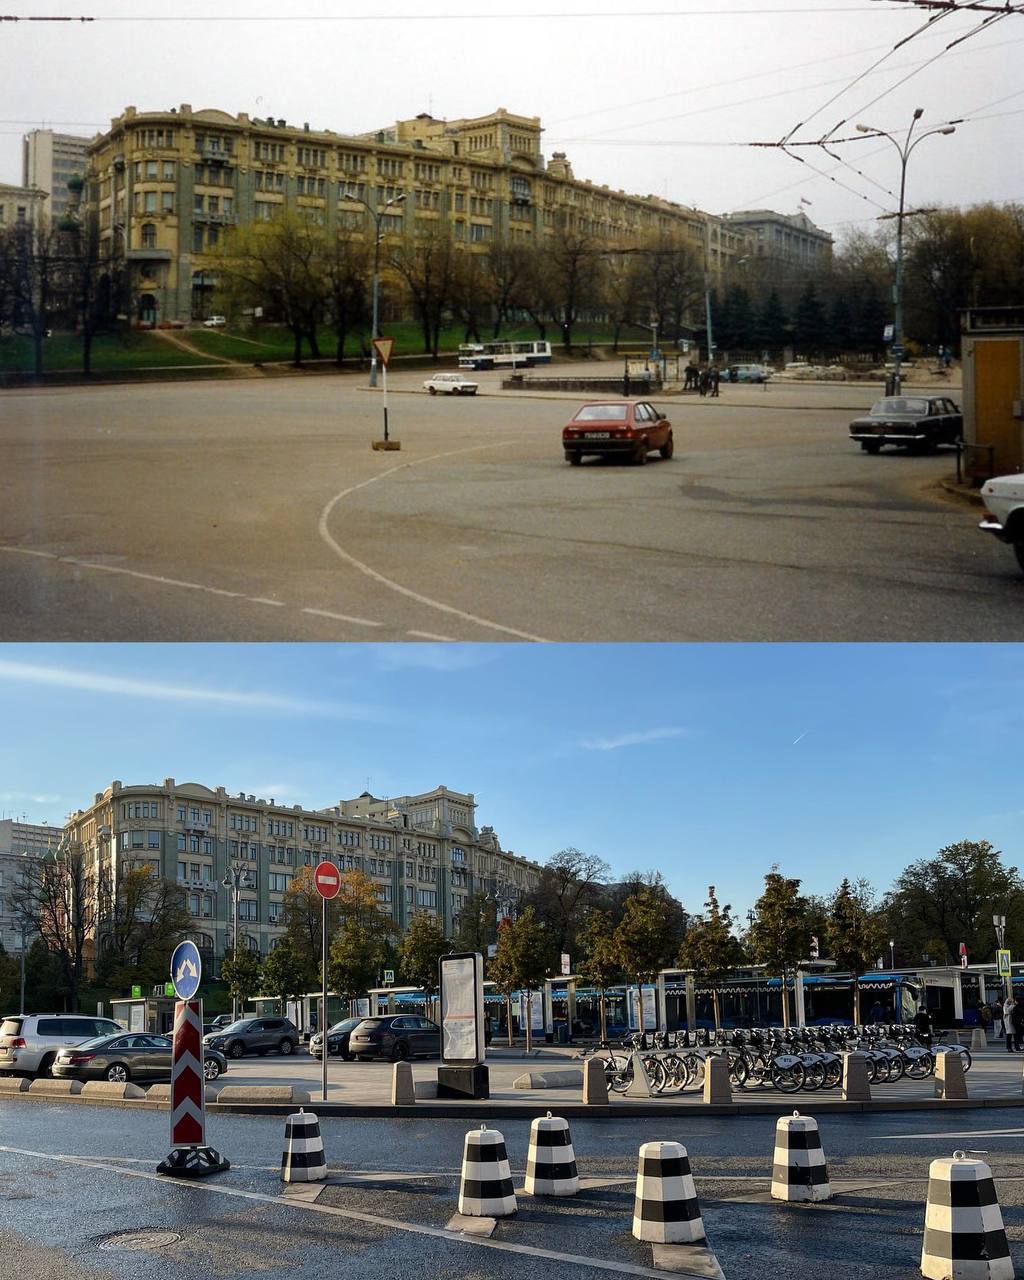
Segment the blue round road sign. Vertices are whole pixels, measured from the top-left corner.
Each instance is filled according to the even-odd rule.
[[[197,946],[192,941],[184,941],[177,946],[172,955],[170,968],[172,984],[179,999],[188,1000],[194,997],[199,987],[201,978],[201,958]]]

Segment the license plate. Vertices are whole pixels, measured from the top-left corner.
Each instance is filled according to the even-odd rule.
[[[611,432],[605,431],[603,432],[588,432],[584,433],[584,439],[610,439]]]

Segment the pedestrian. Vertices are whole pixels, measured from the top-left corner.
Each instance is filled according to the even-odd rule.
[[[1020,1053],[1024,1047],[1024,1003],[1014,1000],[1013,1006],[1011,1010],[1011,1022],[1014,1038],[1014,1048]]]
[[[883,1023],[886,1019],[886,1012],[880,1001],[877,997],[869,1012],[869,1019],[871,1023]]]
[[[1014,1015],[1018,1005],[1011,991],[1003,1002],[1003,1015],[1004,1031],[1006,1042],[1007,1052],[1014,1052],[1017,1030]]]
[[[709,375],[707,369],[702,369],[699,374],[698,381],[698,392],[701,397],[706,397],[709,387]]]
[[[920,1004],[914,1018],[914,1025],[917,1030],[919,1037],[926,1047],[930,1048],[932,1039],[932,1018],[924,1004]]]
[[[993,1014],[992,1009],[988,1002],[983,1000],[978,1009],[979,1022],[982,1028],[985,1032],[987,1038],[991,1035],[993,1027]]]
[[[710,372],[710,395],[713,397],[719,397],[720,373],[719,367],[715,366]]]
[[[991,1006],[992,1022],[992,1030],[993,1038],[997,1040],[1003,1037],[1003,1011],[1002,1002],[997,998]]]

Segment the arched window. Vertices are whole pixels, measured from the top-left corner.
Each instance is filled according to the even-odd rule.
[[[259,954],[260,950],[260,945],[258,939],[251,935],[245,934],[243,937],[244,945],[250,950]]]
[[[148,223],[143,225],[141,230],[142,244],[142,248],[147,249],[152,249],[156,248],[156,240],[157,236],[155,224]]]

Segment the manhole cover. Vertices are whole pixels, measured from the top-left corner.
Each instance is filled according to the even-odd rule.
[[[115,1234],[100,1242],[99,1247],[104,1250],[147,1251],[158,1250],[178,1242],[181,1237],[176,1232],[157,1230],[145,1230]]]

